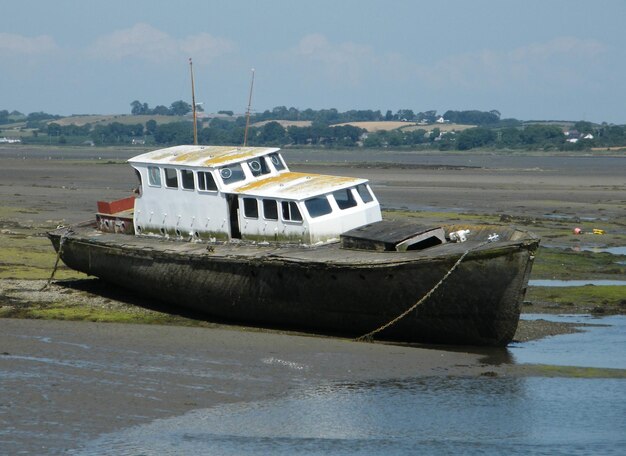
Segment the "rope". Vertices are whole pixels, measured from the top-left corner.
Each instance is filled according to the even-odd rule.
[[[50,277],[47,282],[39,291],[43,291],[50,287],[52,281],[57,270],[58,266],[61,256],[64,242],[66,238],[72,231],[71,227],[69,227],[64,229],[64,230],[60,237],[59,244],[59,250],[58,248],[55,264]]]
[[[355,339],[355,341],[364,342],[369,342],[373,341],[373,336],[378,333],[393,325],[403,318],[408,314],[424,303],[442,284],[460,264],[463,260],[471,251],[492,241],[486,241],[472,248],[466,250],[435,286],[413,305],[395,318],[385,324],[374,330]]]

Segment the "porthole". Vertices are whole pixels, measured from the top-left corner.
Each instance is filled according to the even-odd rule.
[[[223,168],[220,170],[220,174],[223,179],[229,179],[232,175],[232,170],[229,168]]]
[[[251,169],[255,172],[260,172],[261,170],[261,165],[259,161],[257,160],[252,160],[248,162]]]

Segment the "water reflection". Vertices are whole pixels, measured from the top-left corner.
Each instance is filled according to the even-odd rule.
[[[626,402],[623,394],[624,380],[599,380],[532,378],[468,378],[428,377],[412,379],[330,384],[298,392],[285,398],[259,402],[227,405],[201,410],[101,437],[71,454],[213,454],[230,455],[253,454],[338,454],[353,455],[412,454],[418,452],[422,454],[617,454],[626,442],[623,418],[626,414]]]

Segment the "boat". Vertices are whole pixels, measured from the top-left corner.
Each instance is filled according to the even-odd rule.
[[[514,227],[493,225],[469,225],[421,226],[413,221],[383,219],[380,204],[367,179],[291,172],[278,148],[190,145],[169,147],[141,154],[129,160],[139,181],[133,195],[114,202],[100,202],[93,221],[48,232],[59,258],[70,268],[175,306],[203,312],[209,319],[267,327],[405,342],[503,346],[513,340],[539,239],[531,233]]]

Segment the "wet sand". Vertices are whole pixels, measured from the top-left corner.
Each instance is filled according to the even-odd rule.
[[[4,377],[0,387],[0,441],[12,449],[11,440],[27,442],[32,451],[38,449],[42,455],[49,446],[57,449],[77,444],[80,440],[161,417],[179,415],[187,411],[235,401],[247,402],[289,393],[293,389],[323,383],[445,375],[479,375],[495,368],[479,361],[480,355],[352,342],[338,339],[291,336],[258,332],[192,328],[4,319],[0,324],[0,370]],[[38,436],[44,428],[49,435]]]
[[[315,383],[436,376],[515,376],[537,374],[530,367],[514,366],[506,350],[478,351],[358,343],[336,338],[314,337],[219,326],[193,328],[176,326],[0,319],[0,448],[23,449],[32,454],[60,452],[101,433],[226,402],[254,400],[286,394],[292,389]],[[328,157],[325,152],[311,158],[299,151],[286,153],[293,170],[368,177],[384,208],[425,210],[424,221],[435,223],[444,220],[446,211],[516,217],[520,220],[566,217],[568,224],[577,217],[610,222],[616,227],[626,226],[626,157],[558,156],[554,157],[439,154],[382,154],[343,152]],[[132,171],[123,161],[138,151],[79,149],[51,150],[0,147],[0,235],[19,246],[21,236],[33,236],[57,225],[92,219],[96,201],[126,197],[136,181]],[[123,297],[106,295],[96,289],[77,289],[59,284],[45,294],[37,292],[44,278],[34,281],[1,279],[0,306],[18,303],[42,307],[61,299],[74,299],[92,302],[105,308],[128,305]],[[524,322],[516,339],[526,340],[569,331],[571,326]],[[549,242],[568,246],[580,241],[572,236],[559,236]],[[602,239],[607,245],[623,243],[623,232]],[[537,227],[549,236],[552,226]]]

